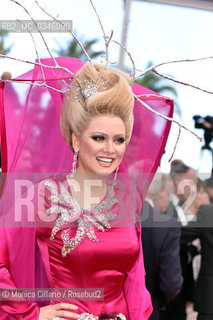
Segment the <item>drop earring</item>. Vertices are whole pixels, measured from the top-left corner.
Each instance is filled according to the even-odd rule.
[[[75,150],[75,154],[74,152],[72,167],[71,178],[74,179],[76,172],[77,163],[78,155],[78,150]]]
[[[117,181],[117,173],[119,169],[119,166],[118,166],[115,171],[114,177],[113,180],[113,187],[116,185]]]

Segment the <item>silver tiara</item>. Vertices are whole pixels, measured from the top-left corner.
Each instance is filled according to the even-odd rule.
[[[109,79],[105,80],[101,84],[99,79],[91,81],[85,80],[80,80],[76,78],[76,88],[78,92],[76,96],[76,98],[80,101],[79,97],[79,93],[81,93],[85,100],[86,101],[92,96],[98,92],[101,88],[101,91],[107,90],[108,89],[106,85],[110,80],[110,79],[116,75],[117,74],[112,74],[112,75]],[[83,85],[80,84],[82,83]]]
[[[84,88],[78,87],[77,86],[77,90],[80,90],[81,94],[82,94],[86,101],[93,95],[98,91],[99,87],[98,85],[92,82],[87,82]]]

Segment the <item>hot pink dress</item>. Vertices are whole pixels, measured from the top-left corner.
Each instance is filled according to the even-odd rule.
[[[47,229],[42,227],[36,229],[37,241],[48,278],[49,284],[51,288],[63,288],[90,289],[103,290],[103,297],[102,301],[94,301],[94,299],[82,300],[78,301],[71,299],[67,301],[79,306],[78,313],[87,312],[95,315],[99,315],[103,312],[108,313],[116,312],[116,314],[121,313],[125,315],[127,320],[134,319],[138,319],[134,313],[138,308],[134,308],[130,303],[140,302],[141,315],[141,319],[148,319],[152,309],[150,297],[145,287],[144,280],[144,274],[141,247],[141,241],[139,229],[135,225],[137,212],[130,214],[131,196],[126,192],[121,204],[120,201],[108,209],[104,209],[103,213],[106,217],[107,212],[111,213],[115,215],[115,219],[109,222],[111,227],[110,229],[105,228],[104,232],[92,225],[97,241],[92,241],[86,236],[78,243],[77,247],[64,257],[62,255],[63,242],[61,236],[61,231],[58,231],[53,240],[50,240],[51,232],[52,228]],[[47,209],[54,205],[48,200],[52,192],[47,192],[45,209]],[[70,238],[74,238],[77,230],[77,226],[68,229]],[[119,199],[119,188],[116,188],[114,199]],[[63,184],[65,184],[71,197],[70,189],[64,179]],[[129,288],[131,291],[131,296],[130,301],[127,297]],[[128,278],[133,272],[134,278],[128,279]],[[59,188],[58,184],[58,193],[63,195]],[[136,272],[141,272],[139,278]],[[60,301],[50,301],[54,304]],[[133,291],[130,286],[135,286]],[[119,210],[123,210],[122,214]]]
[[[76,289],[86,292],[92,292],[96,294],[96,301],[94,298],[80,299],[72,298],[58,299],[54,298],[45,304],[54,304],[62,301],[72,303],[78,306],[77,313],[91,313],[98,316],[102,313],[114,313],[118,314],[122,313],[129,320],[148,319],[152,311],[152,306],[150,296],[145,286],[145,276],[141,246],[140,228],[137,220],[140,208],[140,200],[131,196],[127,190],[120,192],[119,187],[115,187],[115,193],[112,199],[107,194],[100,204],[103,208],[100,212],[105,215],[113,215],[114,218],[109,220],[110,228],[104,228],[104,231],[97,229],[94,224],[89,224],[97,238],[95,242],[85,235],[82,240],[77,243],[76,247],[64,256],[62,254],[64,243],[61,235],[63,230],[68,230],[70,238],[74,238],[77,230],[77,225],[67,228],[62,228],[55,234],[54,239],[50,240],[53,227],[61,214],[55,214],[55,219],[51,219],[51,222],[47,222],[47,210],[51,210],[55,206],[56,202],[52,201],[50,197],[54,194],[49,189],[45,188],[45,197],[41,196],[42,202],[41,206],[39,202],[36,218],[36,228],[35,230],[36,240],[39,250],[40,259],[45,272],[46,283],[45,287],[54,288],[63,288],[63,292],[72,292],[72,289]],[[38,319],[39,309],[39,305],[34,302],[22,302],[20,304],[16,302],[1,301],[1,306],[9,315],[5,319]],[[65,177],[57,180],[47,180],[56,186],[58,194],[66,199],[67,194],[72,198],[70,189]],[[17,287],[8,272],[5,265],[1,264],[2,279],[0,280],[4,287]],[[114,199],[115,203],[111,206],[103,207],[103,202]],[[65,209],[72,209],[72,206],[67,203],[58,205]],[[64,185],[67,193],[64,195],[60,188],[60,183]],[[88,224],[87,219],[81,214],[81,218]],[[79,219],[75,218],[73,224]]]

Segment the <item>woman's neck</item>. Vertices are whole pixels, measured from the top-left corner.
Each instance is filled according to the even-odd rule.
[[[96,174],[86,173],[82,173],[77,171],[73,180],[69,174],[67,177],[68,183],[69,183],[73,199],[78,203],[81,208],[90,209],[94,208],[95,207],[102,201],[106,194],[107,188],[106,183],[107,177],[99,176]]]
[[[95,173],[91,173],[81,172],[77,170],[76,174],[74,179],[78,182],[80,186],[85,186],[87,183],[92,185],[94,182],[94,188],[96,185],[101,186],[105,186],[106,184],[107,176],[104,176],[98,175]]]

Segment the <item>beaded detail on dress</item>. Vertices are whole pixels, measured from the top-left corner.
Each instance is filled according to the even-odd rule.
[[[97,320],[101,319],[112,320],[126,320],[125,314],[124,316],[122,313],[116,314],[118,315],[112,314],[108,314],[109,316],[108,318],[106,313],[105,317],[104,314],[102,317],[94,316],[93,314],[87,313],[81,313],[77,319],[78,320]]]
[[[52,230],[50,239],[53,240],[57,232],[61,231],[61,238],[63,242],[62,255],[64,258],[72,250],[73,250],[82,242],[85,237],[93,241],[99,241],[94,232],[94,227],[104,232],[106,230],[103,228],[111,229],[109,222],[115,219],[116,215],[112,213],[104,210],[110,209],[114,204],[118,203],[118,200],[114,196],[114,186],[108,186],[107,197],[97,206],[93,209],[89,210],[80,208],[78,204],[72,197],[72,196],[62,183],[58,181],[59,187],[59,193],[58,191],[58,187],[55,181],[51,180],[46,180],[43,185],[50,191],[51,195],[48,199],[52,202],[51,207],[46,210],[45,214],[49,215],[54,214],[58,214],[60,215],[56,220],[55,224]],[[77,227],[76,235],[70,239],[69,229],[74,226],[78,226]]]

